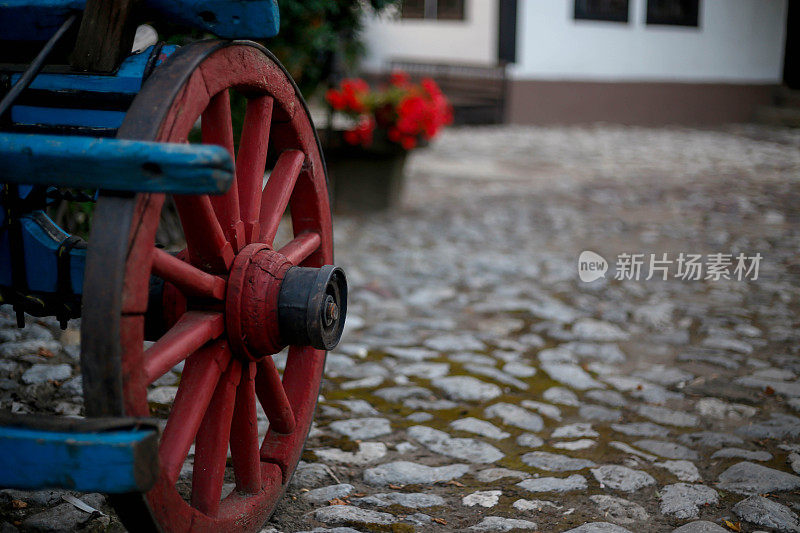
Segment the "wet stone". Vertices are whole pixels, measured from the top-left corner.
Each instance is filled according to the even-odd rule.
[[[640,415],[657,423],[680,427],[696,427],[700,422],[696,416],[662,407],[647,405],[641,405],[636,410]]]
[[[19,358],[26,355],[37,355],[41,349],[54,353],[58,353],[61,348],[60,343],[52,340],[27,340],[25,341],[6,343],[0,345],[0,358],[8,359]]]
[[[523,400],[521,403],[522,407],[529,409],[549,418],[557,421],[561,421],[561,412],[558,407],[546,403],[529,400]]]
[[[622,363],[626,358],[625,356],[616,344],[601,344],[581,342],[571,342],[561,345],[582,359],[590,359],[609,364]]]
[[[22,381],[26,384],[37,384],[52,381],[62,381],[72,377],[72,369],[71,365],[65,364],[58,364],[54,365],[48,364],[35,364],[22,374]]]
[[[697,468],[692,462],[685,460],[669,460],[667,461],[654,463],[654,465],[666,469],[681,481],[688,482],[695,482],[702,481],[701,477]]]
[[[441,410],[452,409],[458,407],[458,404],[449,400],[428,400],[416,398],[411,398],[402,402],[404,406],[410,409],[433,410]]]
[[[574,451],[577,450],[587,449],[596,445],[596,441],[589,439],[580,439],[573,441],[568,441],[556,442],[551,445],[555,448]]]
[[[358,524],[371,524],[386,525],[394,523],[398,520],[391,514],[345,505],[335,505],[319,509],[314,512],[314,518],[319,521],[329,525]]]
[[[353,492],[354,488],[352,485],[344,483],[345,484],[340,484],[317,488],[309,491],[302,494],[301,498],[312,503],[324,503],[339,498],[344,498]]]
[[[368,417],[366,418],[361,418],[342,420],[332,422],[328,427],[335,432],[354,440],[361,440],[373,438],[391,433],[391,426],[388,419],[376,417]]]
[[[740,404],[731,404],[716,398],[701,398],[695,405],[695,409],[701,416],[722,419],[728,418],[737,420],[739,419],[753,417],[758,410],[752,407]]]
[[[384,464],[364,471],[364,481],[369,484],[382,486],[392,484],[402,485],[409,484],[431,484],[456,479],[467,473],[469,466],[464,464],[455,464],[437,467],[433,467],[406,461],[399,461]]]
[[[719,448],[728,445],[744,444],[744,440],[737,436],[727,433],[705,431],[680,435],[677,439],[684,444],[691,446],[698,446],[714,448]]]
[[[479,523],[468,528],[469,530],[476,531],[505,532],[515,530],[533,530],[537,529],[537,524],[527,520],[507,518],[494,516],[485,517],[480,523]]]
[[[535,432],[541,431],[544,425],[542,418],[538,415],[516,405],[505,403],[498,403],[486,408],[484,413],[487,417],[494,418],[500,418],[504,424]]]
[[[742,520],[756,525],[775,529],[782,532],[796,532],[800,531],[800,522],[797,515],[788,507],[779,503],[761,496],[752,496],[737,503],[732,509],[733,513]]]
[[[373,392],[373,394],[389,402],[395,403],[408,398],[431,398],[431,391],[422,387],[412,386],[397,386],[395,387],[386,387]]]
[[[167,405],[173,402],[176,396],[178,390],[178,386],[162,386],[149,390],[147,394],[148,402]]]
[[[609,446],[619,450],[625,453],[637,456],[642,458],[648,461],[656,461],[658,457],[641,451],[631,446],[624,442],[618,441],[609,441]]]
[[[468,364],[464,366],[464,367],[467,372],[484,376],[504,384],[512,386],[522,390],[527,390],[528,386],[526,383],[496,368],[491,366]]]
[[[598,437],[599,433],[592,429],[591,423],[576,423],[557,428],[552,432],[551,437],[554,438],[567,438],[590,437]]]
[[[543,439],[533,434],[529,433],[523,433],[516,438],[516,443],[521,446],[531,448],[541,447],[544,443]]]
[[[570,406],[578,406],[580,403],[576,394],[570,390],[562,387],[551,387],[542,393],[542,398],[547,401],[553,403]]]
[[[446,433],[426,426],[412,426],[407,430],[410,437],[420,442],[433,452],[474,463],[489,463],[497,461],[504,457],[503,453],[493,446],[485,442],[470,438],[453,438]]]
[[[566,531],[563,533],[631,533],[628,529],[608,522],[595,522],[591,523],[587,523],[575,528]]]
[[[699,457],[697,452],[684,446],[670,442],[644,439],[636,441],[633,444],[637,447],[662,457],[670,459],[690,459],[695,460]]]
[[[694,521],[673,530],[672,533],[730,533],[730,531],[712,522],[704,521]]]
[[[547,508],[557,509],[561,507],[552,502],[544,500],[535,500],[517,499],[512,505],[513,508],[523,512],[540,512]]]
[[[614,422],[619,421],[622,417],[621,411],[596,405],[582,405],[579,409],[579,416],[584,419],[605,422]]]
[[[693,374],[672,366],[658,365],[654,365],[645,370],[634,373],[635,376],[640,377],[648,381],[656,383],[665,386],[675,385],[679,383],[688,381],[694,378]]]
[[[526,378],[534,376],[537,373],[536,368],[522,363],[516,362],[508,362],[503,366],[502,370],[506,373],[519,378]]]
[[[400,375],[419,377],[428,379],[436,377],[441,377],[448,374],[450,366],[448,363],[422,362],[405,365],[401,365],[394,368],[394,372]]]
[[[546,477],[527,479],[515,484],[518,486],[531,492],[564,492],[580,490],[586,490],[588,486],[586,478],[577,474],[573,474],[566,478]]]
[[[333,481],[327,469],[324,465],[317,463],[307,463],[301,462],[300,461],[290,482],[290,488],[304,488],[309,489],[322,486]]]
[[[542,370],[550,376],[550,378],[574,389],[583,390],[598,388],[605,388],[605,385],[597,381],[578,365],[566,363],[543,363],[541,366]]]
[[[521,456],[522,462],[529,466],[542,470],[560,472],[573,471],[596,466],[595,462],[585,459],[573,458],[568,456],[546,452],[537,451],[527,453]]]
[[[480,351],[485,349],[485,345],[475,337],[470,335],[443,335],[427,339],[424,343],[425,346],[433,350],[444,352],[471,351]]]
[[[493,482],[505,478],[524,479],[530,477],[530,474],[520,471],[503,468],[490,468],[477,472],[474,477],[479,481],[486,483]]]
[[[632,492],[656,483],[655,479],[648,473],[640,470],[636,470],[620,465],[603,465],[591,471],[595,478],[603,487],[626,492]]]
[[[481,381],[475,378],[468,376],[449,376],[432,380],[432,384],[436,387],[443,390],[445,394],[450,400],[459,401],[487,401],[501,395],[502,391],[497,385]]]
[[[586,398],[607,405],[614,407],[624,407],[629,403],[620,392],[608,390],[594,389],[596,390],[591,390],[586,394]]]
[[[647,520],[649,516],[643,507],[635,503],[625,499],[608,495],[594,495],[589,497],[592,502],[594,502],[598,509],[603,515],[603,517],[615,523],[625,525],[634,523],[634,522]]]
[[[576,338],[586,341],[617,341],[627,339],[629,335],[614,324],[593,319],[586,318],[578,320],[573,326],[572,331]]]
[[[449,424],[454,429],[471,433],[497,440],[501,440],[510,437],[510,434],[502,430],[489,422],[472,417],[455,420]]]
[[[740,458],[753,461],[769,461],[773,458],[772,454],[766,451],[756,451],[737,448],[724,448],[713,453],[711,457],[712,459],[725,458]]]
[[[422,348],[392,347],[385,349],[385,352],[390,355],[399,359],[415,361],[421,361],[423,360],[437,357],[438,353],[435,351]]]
[[[462,498],[462,503],[464,506],[471,507],[478,506],[486,508],[494,507],[499,501],[500,496],[502,495],[502,491],[498,490],[490,490],[488,491],[478,491],[470,494]]]
[[[324,461],[343,464],[350,464],[356,466],[364,465],[378,460],[385,456],[387,452],[387,448],[385,444],[381,442],[360,442],[357,451],[346,451],[336,448],[325,448],[313,450],[318,458]]]
[[[445,501],[440,495],[421,493],[403,493],[396,492],[392,493],[380,493],[364,497],[357,500],[357,503],[379,507],[384,507],[394,505],[400,505],[407,508],[424,508],[445,505]]]
[[[700,506],[710,504],[716,504],[718,501],[718,493],[713,489],[703,485],[695,485],[684,483],[679,483],[663,487],[660,492],[660,510],[662,514],[675,516],[677,518],[682,519],[697,518]]]
[[[430,420],[434,418],[432,414],[424,412],[416,412],[409,414],[406,418],[414,422],[425,422]]]
[[[800,487],[800,477],[750,462],[745,461],[732,466],[719,475],[719,489],[747,495],[761,494],[774,492],[794,490]]]
[[[777,439],[796,438],[800,437],[800,418],[791,415],[781,414],[773,414],[769,420],[756,422],[751,423],[738,429],[737,433],[753,439]]]
[[[344,382],[339,385],[340,388],[344,390],[350,390],[362,388],[372,389],[381,385],[385,379],[383,376],[369,376],[360,379]]]

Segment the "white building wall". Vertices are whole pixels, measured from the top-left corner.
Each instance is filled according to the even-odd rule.
[[[368,52],[367,56],[362,62],[362,68],[373,71],[381,70],[387,61],[396,58],[433,62],[473,63],[491,65],[496,64],[497,54],[497,26],[498,6],[496,0],[465,0],[465,21],[445,21],[414,19],[401,19],[396,11],[388,12],[379,17],[370,16],[366,19],[364,37]]]
[[[646,0],[631,0],[628,24],[573,19],[574,0],[520,0],[518,17],[518,61],[512,71],[513,77],[522,79],[577,80],[778,82],[782,76],[787,0],[700,0],[699,28],[646,25]]]
[[[787,0],[700,0],[699,28],[668,26],[648,26],[644,23],[646,0],[632,0],[628,24],[573,19],[574,0],[519,0],[517,39],[517,63],[510,71],[515,79],[626,81],[670,81],[764,83],[780,82],[782,76]],[[466,0],[466,21],[402,20],[397,16],[369,17],[365,26],[365,38],[369,54],[362,65],[368,70],[380,70],[391,57],[429,61],[495,64],[497,55],[497,2],[493,0]]]

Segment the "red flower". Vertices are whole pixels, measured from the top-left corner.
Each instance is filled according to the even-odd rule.
[[[329,89],[326,93],[326,99],[331,106],[336,110],[342,110],[346,107],[346,103],[344,98],[342,94],[334,89]]]
[[[390,84],[396,87],[403,87],[407,86],[410,82],[410,76],[405,72],[401,70],[396,70],[391,73],[389,80]]]

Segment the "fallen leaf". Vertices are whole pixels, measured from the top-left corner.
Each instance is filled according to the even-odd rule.
[[[11,503],[12,503],[12,506],[16,509],[22,509],[27,507],[28,503],[24,501],[17,499],[13,499]]]
[[[455,480],[451,480],[446,483],[448,485],[453,485],[458,487],[462,487],[466,486],[462,483]]]
[[[396,490],[402,489],[405,487],[402,485],[390,484],[388,485],[390,489]]]
[[[431,518],[432,521],[442,525],[446,525],[447,523],[447,521],[445,519],[441,518]]]
[[[366,493],[354,493],[350,496],[355,497],[362,497],[366,495]]]
[[[741,532],[742,531],[741,527],[741,523],[739,522],[734,523],[726,519],[723,519],[723,521],[727,527],[733,531],[737,532]]]
[[[55,354],[51,351],[43,347],[40,347],[37,352],[38,355],[41,356],[45,357],[50,358],[54,357]]]
[[[328,500],[329,505],[350,505],[350,502],[340,498],[336,498],[329,501]]]
[[[775,394],[775,390],[770,386],[766,386],[764,390],[765,394],[769,395],[773,395]]]
[[[643,386],[640,384],[638,384],[636,388],[637,391],[639,391],[643,390]]]

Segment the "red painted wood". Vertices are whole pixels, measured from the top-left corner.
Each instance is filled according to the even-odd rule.
[[[282,469],[284,483],[288,482],[289,477],[300,457],[309,426],[313,417],[326,352],[309,347],[298,347],[294,346],[290,348],[283,379],[283,384],[294,412],[296,424],[305,430],[284,434],[271,427],[262,444],[261,451],[261,460],[276,464]]]
[[[159,458],[163,474],[173,485],[177,480],[191,445],[194,440],[221,375],[230,362],[231,354],[225,341],[218,341],[196,351],[186,360],[177,394],[172,407],[168,421],[163,433],[159,449]]]
[[[287,150],[280,155],[264,189],[261,200],[261,210],[259,218],[261,224],[259,241],[270,244],[274,241],[281,219],[288,205],[294,189],[295,183],[305,160],[304,152],[297,150]]]
[[[224,279],[204,272],[184,261],[158,248],[154,248],[152,270],[153,274],[179,288],[184,295],[211,299],[222,300],[225,294],[226,284]]]
[[[255,391],[270,422],[270,431],[286,434],[292,433],[296,427],[295,415],[272,357],[267,357],[258,362],[258,371],[255,378]]]
[[[213,144],[225,147],[235,160],[233,133],[231,118],[230,99],[228,90],[224,89],[212,97],[207,108],[203,111],[201,123],[202,129],[202,143],[207,144]],[[210,196],[211,203],[222,227],[226,237],[237,252],[245,243],[244,226],[241,221],[236,180],[234,177],[234,181],[227,194]]]
[[[212,517],[218,512],[228,450],[228,445],[237,387],[241,374],[241,365],[237,360],[233,359],[219,381],[207,409],[196,438],[194,465],[192,480],[192,505],[201,512]]]
[[[144,352],[144,370],[147,383],[151,383],[163,375],[178,363],[186,358],[207,342],[220,336],[224,331],[224,318],[222,313],[197,311],[187,311],[165,335]]]
[[[248,493],[256,493],[262,489],[261,470],[256,402],[255,385],[256,363],[251,362],[242,365],[242,376],[237,390],[235,407],[230,439],[230,447],[236,482],[238,490]]]
[[[237,178],[242,217],[246,228],[248,242],[253,242],[259,231],[259,216],[261,204],[261,196],[263,185],[273,105],[273,97],[265,95],[248,99],[237,159]]]
[[[177,195],[173,197],[177,208],[186,239],[190,262],[204,270],[208,270],[216,272],[227,272],[234,258],[233,248],[226,238],[212,206],[208,196],[189,196]]]
[[[269,140],[271,152],[300,151],[306,158],[288,198],[296,239],[284,248],[285,256],[306,266],[315,267],[333,263],[332,230],[324,168],[314,135],[314,130],[291,83],[281,69],[256,48],[241,43],[217,51],[203,61],[173,101],[156,140],[167,142],[186,142],[192,127],[209,105],[212,96],[226,89],[239,91],[250,99],[259,94],[269,95],[273,101]],[[238,488],[220,503],[214,516],[205,513],[213,511],[216,481],[200,481],[194,488],[204,503],[189,504],[176,489],[174,473],[179,460],[170,459],[170,476],[164,467],[156,485],[146,496],[155,517],[165,532],[259,531],[284,491],[300,456],[312,419],[324,363],[324,353],[307,347],[291,347],[282,386],[294,416],[295,426],[291,434],[278,433],[273,422],[260,448],[261,491],[250,493]],[[124,300],[137,316],[128,323],[138,330],[123,336],[123,379],[126,413],[147,416],[149,412],[146,396],[147,385],[158,373],[147,355],[150,371],[144,363],[141,314],[146,307],[155,230],[158,224],[163,195],[137,195],[137,201],[141,203],[128,245],[130,258],[126,272]],[[221,224],[212,224],[216,217],[208,198],[188,200],[178,200],[193,266],[212,274],[229,275],[234,250]],[[195,455],[195,471],[213,469],[221,484],[220,471],[225,475],[224,461],[220,461],[222,445],[204,446],[206,450],[214,449],[217,453],[203,452]],[[273,210],[258,208],[258,227],[279,221],[285,210],[285,203]],[[223,429],[226,425],[226,409],[208,408],[204,417]],[[179,414],[183,408],[177,400],[167,425],[178,428],[191,420]],[[186,304],[164,307],[179,323]],[[167,340],[169,344],[181,345],[173,329],[153,347]],[[223,432],[225,443],[229,440],[228,431],[207,431],[204,438],[211,440]],[[234,406],[238,392],[228,384],[226,395]],[[198,312],[190,299],[186,315]],[[234,333],[226,327],[225,336],[233,342]],[[164,288],[172,287],[172,296],[180,296],[170,282]],[[180,357],[187,357],[193,350],[184,344],[187,349]],[[169,453],[181,456],[184,443],[177,450]]]
[[[312,232],[307,232],[299,235],[280,249],[278,252],[284,256],[294,265],[299,265],[320,247],[321,239],[319,234]]]

